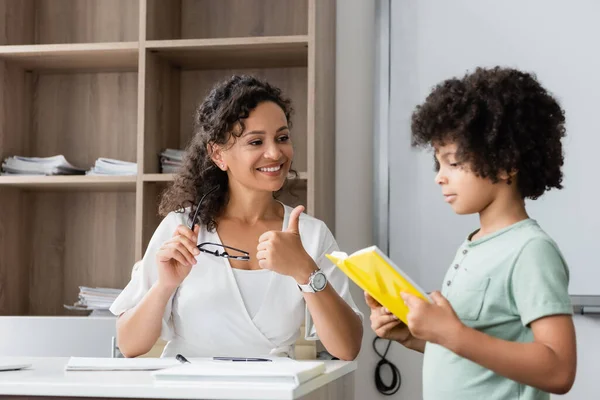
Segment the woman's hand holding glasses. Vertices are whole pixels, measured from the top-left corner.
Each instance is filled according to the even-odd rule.
[[[156,259],[158,266],[158,283],[163,287],[172,290],[178,287],[189,274],[193,265],[197,262],[195,257],[200,253],[197,247],[197,243],[199,231],[199,225],[195,225],[193,231],[188,227],[184,225],[179,225],[175,231],[172,238],[164,243],[160,248],[156,255]]]

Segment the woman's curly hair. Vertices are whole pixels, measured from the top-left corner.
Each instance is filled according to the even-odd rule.
[[[554,188],[562,189],[562,168],[564,161],[561,140],[565,135],[565,113],[554,97],[541,86],[535,75],[514,69],[496,67],[490,69],[478,68],[472,73],[468,73],[461,79],[449,79],[435,86],[422,105],[417,106],[412,116],[412,146],[425,147],[456,143],[458,150],[457,159],[468,164],[471,171],[482,178],[489,178],[496,184],[499,173],[516,171],[518,190],[523,198],[537,199],[547,190]]]
[[[281,90],[258,78],[246,75],[235,75],[216,84],[195,112],[194,121],[194,134],[185,151],[182,168],[175,176],[172,185],[163,193],[159,208],[159,214],[164,217],[170,212],[175,211],[182,212],[185,207],[191,207],[190,224],[199,200],[212,189],[219,187],[206,196],[194,224],[199,223],[212,232],[217,226],[217,219],[223,210],[229,199],[228,174],[216,166],[208,150],[211,144],[226,146],[231,137],[238,138],[245,129],[244,120],[262,102],[274,102],[282,108],[290,127],[292,111],[291,101],[282,95]],[[291,174],[298,174],[291,169]]]

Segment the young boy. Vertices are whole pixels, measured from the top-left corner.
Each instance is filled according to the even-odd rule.
[[[556,244],[526,212],[524,198],[535,199],[551,188],[561,189],[563,158],[561,140],[565,133],[563,111],[557,102],[539,83],[533,75],[515,69],[498,68],[480,69],[459,79],[449,79],[434,88],[424,103],[415,109],[412,119],[412,146],[433,147],[437,172],[435,180],[447,202],[457,214],[479,213],[481,227],[473,232],[460,247],[443,281],[442,291],[432,293],[433,304],[407,294],[401,294],[409,309],[408,326],[404,325],[367,294],[372,327],[378,336],[398,341],[408,348],[424,353],[423,394],[425,400],[482,400],[549,399],[548,392],[562,394],[569,391],[574,381],[576,369],[576,345],[568,287],[569,275],[567,266]]]

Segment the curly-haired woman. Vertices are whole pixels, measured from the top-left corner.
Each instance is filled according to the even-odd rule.
[[[406,327],[368,296],[372,327],[379,336],[395,340],[409,348],[424,353],[423,392],[425,400],[450,399],[470,400],[549,399],[548,393],[566,393],[573,385],[576,369],[576,351],[571,302],[568,293],[569,271],[557,245],[527,213],[524,199],[536,199],[551,188],[561,189],[563,157],[561,140],[565,133],[564,113],[558,103],[540,84],[533,75],[513,69],[496,67],[492,69],[480,68],[460,79],[449,79],[436,86],[422,105],[418,106],[412,117],[412,145],[434,148],[437,174],[435,178],[445,200],[457,214],[479,214],[480,227],[468,236],[458,250],[443,281],[442,291],[432,293],[432,304],[407,294],[402,295],[410,310]]]
[[[195,133],[186,150],[183,167],[171,186],[163,195],[159,211],[164,218],[151,239],[140,266],[125,289],[110,309],[117,316],[118,345],[124,356],[133,357],[146,353],[160,337],[168,341],[162,356],[173,356],[179,353],[192,357],[221,356],[294,356],[294,345],[306,315],[307,323],[306,339],[319,338],[330,354],[340,359],[353,360],[359,352],[362,336],[361,315],[351,297],[346,276],[327,261],[325,254],[338,249],[335,239],[324,222],[302,213],[303,207],[292,209],[275,199],[286,182],[294,156],[290,127],[291,105],[278,88],[251,76],[233,76],[215,86],[197,110],[195,118]]]

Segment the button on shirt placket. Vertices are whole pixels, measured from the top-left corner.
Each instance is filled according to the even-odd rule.
[[[459,272],[459,268],[461,263],[465,261],[463,260],[465,259],[468,252],[466,248],[462,250],[462,256],[460,260],[454,260],[457,262],[452,266],[453,272],[449,278],[445,283],[446,286],[448,286],[447,291],[450,292],[451,286],[456,276]]]

